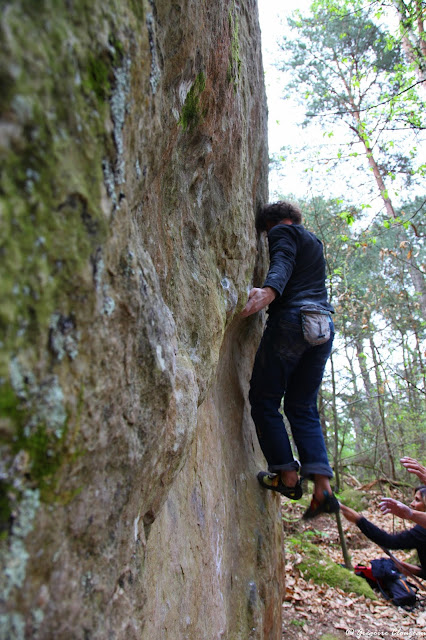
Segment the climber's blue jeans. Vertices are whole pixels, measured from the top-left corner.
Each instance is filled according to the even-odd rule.
[[[280,409],[281,402],[284,395],[284,412],[289,422],[301,465],[300,473],[303,477],[312,478],[315,473],[332,478],[333,473],[329,464],[317,407],[317,398],[326,363],[331,351],[334,334],[334,326],[330,316],[331,337],[329,341],[321,345],[312,346],[304,340],[301,327],[300,312],[296,310],[277,312],[269,319],[257,353],[250,385],[249,397],[251,405],[251,410],[261,448],[268,463],[268,471],[275,472],[282,470],[297,470],[299,464],[295,461]]]

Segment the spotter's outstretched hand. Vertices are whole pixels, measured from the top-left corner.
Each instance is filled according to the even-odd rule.
[[[387,514],[391,513],[399,517],[404,519],[411,518],[412,514],[411,508],[404,504],[392,498],[382,498],[379,506],[383,514]]]
[[[422,465],[415,459],[408,457],[403,457],[400,461],[402,465],[406,468],[408,472],[415,474],[419,478],[421,482],[426,484],[426,468]]]

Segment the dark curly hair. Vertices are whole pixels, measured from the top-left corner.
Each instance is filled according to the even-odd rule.
[[[295,224],[302,224],[302,213],[298,206],[288,201],[279,201],[275,203],[267,204],[260,208],[256,216],[256,228],[258,232],[266,231],[268,227],[268,223],[274,223],[278,224],[282,219],[289,219]]]

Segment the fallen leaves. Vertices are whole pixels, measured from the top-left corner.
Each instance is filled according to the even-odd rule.
[[[382,598],[374,602],[362,596],[346,593],[338,588],[332,588],[327,585],[317,585],[312,580],[307,581],[298,567],[304,557],[298,552],[293,553],[286,548],[286,591],[283,606],[283,639],[288,640],[295,640],[309,635],[318,639],[328,633],[337,638],[356,637],[389,637],[406,640],[415,629],[417,638],[426,638],[426,610],[422,607],[409,612],[394,606]],[[297,531],[306,531],[310,541],[315,543],[335,562],[339,564],[343,562],[335,519],[327,517],[318,518],[312,523],[306,523],[298,519],[303,509],[299,505],[283,500],[283,510],[285,515],[284,529],[289,535]],[[353,564],[369,564],[370,560],[383,556],[383,552],[360,533],[356,527],[345,521],[344,530],[350,549]],[[397,525],[401,528],[401,521],[388,515],[383,515],[378,508],[380,493],[371,495],[369,510],[362,512],[366,517],[380,527],[388,531],[398,530]],[[411,555],[397,551],[397,558],[405,560]],[[426,590],[422,595],[426,597]]]

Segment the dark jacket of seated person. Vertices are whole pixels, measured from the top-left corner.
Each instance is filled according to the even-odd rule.
[[[393,534],[388,533],[378,527],[362,516],[359,520],[355,523],[366,536],[375,543],[389,550],[406,550],[413,549],[417,550],[422,571],[419,576],[426,579],[426,529],[418,525],[408,530]]]

